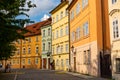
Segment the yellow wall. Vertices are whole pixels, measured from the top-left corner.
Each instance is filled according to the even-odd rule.
[[[12,68],[20,68],[20,64],[22,69],[24,65],[26,69],[27,68],[41,68],[41,56],[40,58],[41,54],[41,35],[37,35],[35,36],[25,37],[25,39],[26,40],[22,40],[22,44],[21,41],[19,45],[18,42],[14,42],[16,43],[17,50],[19,47],[20,51],[20,54],[18,55],[16,50],[16,52],[14,56],[13,56],[11,60],[12,64]],[[37,54],[36,51],[36,46],[40,47],[39,48],[39,52]],[[32,48],[31,49],[31,53],[28,53],[28,47]],[[23,53],[23,50],[24,46],[26,50],[24,55]],[[38,36],[38,42],[36,42],[36,36]],[[38,64],[35,63],[36,59],[38,59]],[[28,41],[28,38],[31,38],[31,42]],[[28,59],[30,59],[30,64],[28,64]],[[23,63],[23,60],[25,60],[25,63]],[[21,61],[21,65],[20,63]],[[25,41],[25,44],[24,42]]]
[[[53,13],[51,14],[52,16],[52,20],[54,17],[54,22],[52,24],[52,33],[54,33],[54,39],[52,38],[53,39],[52,42],[52,49],[53,49],[54,46],[54,52],[52,51],[52,55],[54,60],[55,60],[55,69],[58,70],[68,70],[69,61],[68,62],[68,66],[66,63],[66,59],[69,60],[69,48],[68,49],[67,53],[65,49],[67,43],[69,47],[69,37],[68,34],[64,33],[66,32],[66,26],[68,26],[69,28],[68,21],[68,15],[64,14],[67,12],[65,12],[67,7],[68,7],[68,3],[66,3],[66,4],[62,6]],[[62,53],[60,52],[61,53],[56,53],[56,49],[59,45],[60,46],[63,45],[63,52]],[[62,32],[63,36],[60,36],[60,29],[62,28],[63,30],[63,34]],[[60,15],[61,11],[63,11],[63,17],[61,20]],[[60,37],[56,38],[56,33],[57,29],[59,32],[58,34],[59,36]],[[63,59],[63,63],[64,67],[61,66],[61,59]],[[58,20],[57,22],[56,20],[56,15],[59,15]],[[56,63],[57,65],[57,60],[59,60],[59,62],[57,66]],[[53,37],[53,34],[52,35]]]

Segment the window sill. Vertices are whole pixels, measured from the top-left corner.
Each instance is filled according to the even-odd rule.
[[[115,72],[115,74],[120,74],[120,72]]]
[[[118,39],[113,39],[113,42],[119,41],[120,39],[120,38],[116,38]]]

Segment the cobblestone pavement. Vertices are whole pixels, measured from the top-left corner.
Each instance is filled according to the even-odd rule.
[[[10,73],[0,73],[0,80],[103,80],[105,79],[93,78],[85,78],[82,76],[75,76],[71,74],[69,74],[65,72],[58,71],[44,70],[30,69],[20,69],[18,70],[14,70]],[[16,74],[17,71],[17,76]]]

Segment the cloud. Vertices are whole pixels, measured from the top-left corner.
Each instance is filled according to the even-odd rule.
[[[47,20],[49,17],[49,15],[45,14],[44,15],[41,19],[41,21]]]
[[[33,8],[27,13],[31,16],[36,16],[42,13],[49,13],[50,9],[51,10],[59,3],[58,0],[32,0],[34,4],[36,4],[37,7],[35,8]]]

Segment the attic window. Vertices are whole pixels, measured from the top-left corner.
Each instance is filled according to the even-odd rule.
[[[36,26],[32,27],[35,28],[36,28]]]
[[[37,30],[39,30],[38,28]]]

